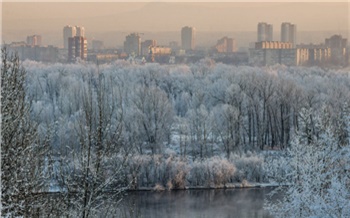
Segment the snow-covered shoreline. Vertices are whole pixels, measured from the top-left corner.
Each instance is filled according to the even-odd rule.
[[[167,189],[163,187],[164,188],[146,187],[142,187],[135,189],[127,189],[126,191],[130,192],[147,191],[171,191],[190,190],[206,190],[225,189],[235,189],[254,188],[264,188],[275,187],[288,186],[288,184],[268,183],[248,183],[244,184],[240,183],[227,183],[227,184],[220,186],[187,186],[183,188],[177,188]]]

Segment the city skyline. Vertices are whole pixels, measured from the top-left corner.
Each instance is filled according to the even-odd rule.
[[[297,23],[299,32],[308,31],[331,31],[348,37],[348,2],[332,3],[328,2],[312,3],[277,2],[269,3],[252,2],[248,3],[229,2],[221,3],[194,3],[177,2],[157,3],[144,2],[132,3],[122,3],[118,2],[98,3],[91,2],[83,3],[15,3],[4,2],[2,6],[3,15],[2,30],[2,41],[8,42],[21,40],[28,35],[38,34],[43,36],[43,44],[49,45],[62,46],[62,27],[69,24],[81,25],[85,27],[88,40],[98,39],[104,41],[107,46],[112,44],[117,45],[123,43],[115,37],[115,32],[123,34],[122,38],[132,32],[178,32],[184,26],[194,26],[198,31],[198,44],[204,44],[200,41],[201,33],[228,32],[230,37],[238,38],[237,43],[242,47],[242,41],[232,33],[237,32],[256,31],[257,22],[266,22],[275,26],[274,33],[280,32],[280,23],[285,22]],[[172,37],[168,41],[180,41],[180,34]],[[278,39],[278,33],[273,38]],[[76,8],[81,8],[78,13]],[[59,39],[55,36],[59,34]],[[111,41],[114,37],[115,42]]]

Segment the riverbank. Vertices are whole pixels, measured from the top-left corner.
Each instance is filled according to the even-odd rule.
[[[275,187],[284,186],[283,184],[273,183],[253,183],[243,182],[241,183],[228,183],[224,185],[214,186],[215,185],[209,186],[187,186],[183,188],[167,188],[157,184],[155,187],[140,187],[136,189],[128,189],[126,190],[130,192],[137,191],[158,191],[185,190],[199,190],[220,189],[232,189],[253,188],[258,188]]]

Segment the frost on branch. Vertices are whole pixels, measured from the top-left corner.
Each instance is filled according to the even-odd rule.
[[[8,55],[4,47],[2,53],[1,78],[1,183],[1,190],[2,194],[1,198],[2,208],[1,214],[4,216],[11,214],[11,216],[28,216],[33,213],[32,208],[32,202],[35,197],[33,193],[39,191],[43,185],[44,179],[42,176],[43,156],[45,152],[44,147],[38,145],[37,137],[36,124],[30,118],[30,106],[27,102],[26,95],[26,72],[21,66],[17,55]]]

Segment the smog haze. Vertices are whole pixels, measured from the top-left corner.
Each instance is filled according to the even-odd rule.
[[[158,37],[160,42],[166,43],[171,40],[180,41],[180,29],[184,26],[194,26],[198,32],[198,45],[210,44],[223,34],[229,35],[237,39],[239,46],[248,43],[256,38],[257,22],[266,22],[272,24],[277,40],[282,22],[289,22],[297,24],[299,35],[299,42],[320,41],[330,32],[347,36],[349,27],[349,3],[345,2],[332,3],[328,2],[306,2],[302,3],[292,2],[275,2],[271,3],[251,2],[242,3],[236,2],[226,2],[218,3],[210,2],[192,3],[180,2],[106,2],[102,3],[92,2],[58,2],[54,3],[34,2],[3,2],[2,7],[2,41],[8,42],[24,40],[27,35],[40,33],[43,37],[43,43],[62,47],[62,30],[65,25],[77,25],[85,27],[88,40],[95,38],[104,40],[106,45],[115,46],[122,45],[124,36],[131,32],[143,32],[145,38]],[[312,36],[304,32],[316,32]]]

